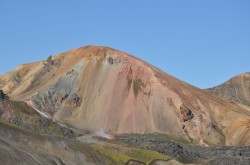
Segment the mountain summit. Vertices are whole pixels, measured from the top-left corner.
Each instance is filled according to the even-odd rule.
[[[222,84],[213,88],[208,89],[209,93],[210,92],[226,99],[250,106],[250,72],[246,72],[248,73],[241,74],[234,77]]]
[[[12,71],[0,76],[0,88],[12,99],[18,101],[25,101],[34,108],[42,115],[55,121],[78,129],[97,130],[102,129],[111,131],[115,133],[149,133],[158,132],[167,134],[176,139],[197,141],[199,144],[210,145],[224,144],[227,145],[250,145],[250,111],[249,107],[243,106],[216,96],[186,83],[171,76],[143,61],[126,53],[105,47],[93,46],[86,46],[80,48],[71,50],[48,58],[46,60],[30,64],[21,65]]]

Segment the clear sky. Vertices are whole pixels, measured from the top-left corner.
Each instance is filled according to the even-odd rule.
[[[220,84],[236,74],[250,71],[250,0],[150,0],[51,0],[0,0],[0,54],[1,58],[0,75],[23,63],[33,62],[44,59],[51,55],[82,46],[87,45],[99,45],[108,46],[129,53],[142,59],[154,65],[168,73],[180,79],[198,87],[203,88],[211,87]]]

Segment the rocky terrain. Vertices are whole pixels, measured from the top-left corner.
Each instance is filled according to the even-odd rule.
[[[243,104],[250,106],[250,72],[246,72],[248,73],[241,74],[234,77],[222,84],[212,88],[208,89],[208,91],[214,94],[229,100]]]
[[[206,147],[196,146],[196,144],[189,143],[181,141],[177,142],[164,135],[155,133],[155,134],[140,135],[136,134],[129,135],[127,134],[119,136],[119,140],[117,141],[121,144],[124,144],[130,147],[137,147],[145,149],[150,150],[156,151],[170,156],[171,158],[183,163],[198,164],[234,164],[232,165],[239,164],[243,164],[247,165],[250,161],[250,146],[234,147],[224,146],[210,147]]]
[[[64,127],[57,123],[40,115],[34,109],[30,107],[24,102],[17,102],[9,100],[3,100],[1,101],[0,102],[0,120],[13,124],[21,128],[26,129],[32,132],[40,134],[55,136],[60,137],[71,138],[73,137],[80,136],[80,133],[77,133],[72,130],[68,128]],[[86,133],[88,131],[82,131],[82,133]]]
[[[249,164],[250,160],[249,148],[250,142],[250,121],[249,90],[249,73],[238,76],[223,85],[207,90],[203,90],[188,84],[129,54],[105,47],[85,46],[56,55],[39,62],[21,65],[9,72],[0,76],[0,120],[1,144],[0,153],[1,159],[0,164],[15,164],[15,162],[23,162],[23,164],[132,164],[152,164],[156,165],[189,163],[194,164]]]

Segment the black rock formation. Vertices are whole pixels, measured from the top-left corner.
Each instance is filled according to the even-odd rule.
[[[7,98],[7,95],[2,91],[4,90],[0,90],[0,100],[3,100]]]

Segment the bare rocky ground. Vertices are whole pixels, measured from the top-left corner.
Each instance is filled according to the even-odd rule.
[[[164,135],[158,134],[146,134],[144,135],[134,134],[132,135],[122,135],[118,137],[116,143],[120,143],[126,145],[130,147],[136,147],[155,151],[171,156],[171,158],[184,163],[201,164],[224,165],[226,164],[231,165],[239,164],[242,165],[249,165],[250,161],[250,146],[234,147],[227,146],[209,147],[204,147],[192,145],[174,141]]]
[[[236,102],[250,106],[250,72],[246,72],[246,73],[238,75],[232,78],[224,83],[219,85],[212,88],[207,89],[207,91],[208,91],[223,98]]]

